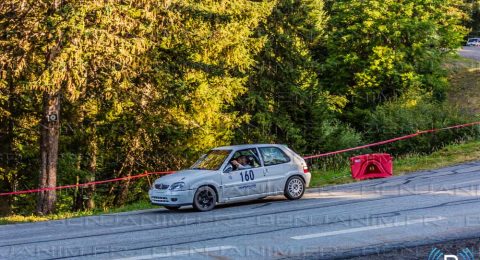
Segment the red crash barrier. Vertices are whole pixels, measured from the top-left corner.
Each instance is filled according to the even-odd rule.
[[[389,154],[383,153],[381,154],[369,154],[361,155],[350,158],[352,177],[358,180],[374,178],[382,178],[391,177],[393,174],[393,167],[392,158]]]

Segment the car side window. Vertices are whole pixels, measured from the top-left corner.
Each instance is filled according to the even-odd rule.
[[[261,167],[261,166],[258,155],[256,149],[252,148],[253,149],[246,149],[235,152],[230,161],[230,165],[232,166],[234,171],[237,170],[241,170],[250,168],[254,168]]]
[[[259,148],[261,154],[264,162],[264,165],[267,166],[275,165],[289,162],[290,158],[280,149],[276,147],[261,147],[263,148]]]

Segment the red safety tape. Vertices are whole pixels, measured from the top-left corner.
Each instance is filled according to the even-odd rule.
[[[406,139],[412,138],[423,134],[436,132],[440,131],[453,129],[464,128],[469,126],[480,125],[480,122],[473,122],[471,123],[452,126],[436,129],[426,130],[403,136],[374,143],[369,144],[360,146],[326,153],[315,155],[308,156],[302,157],[306,160],[328,156],[362,149],[386,144],[395,142]],[[89,182],[85,183],[43,188],[19,191],[12,192],[0,193],[0,196],[17,195],[21,194],[36,193],[40,192],[56,190],[88,186],[113,182],[136,179],[144,177],[151,175],[170,174],[175,171],[165,171],[163,172],[146,172],[142,174],[117,178],[106,180]]]
[[[56,190],[72,188],[94,185],[107,183],[120,181],[125,180],[129,180],[136,179],[144,177],[151,175],[157,175],[162,174],[164,175],[173,173],[173,171],[167,171],[163,172],[147,172],[143,174],[136,175],[117,178],[99,181],[95,181],[86,183],[78,184],[67,185],[54,187],[50,187],[35,189],[19,191],[12,192],[0,193],[0,196],[15,195],[33,193]]]
[[[442,128],[434,129],[419,131],[413,134],[403,136],[374,143],[346,149],[316,155],[306,156],[303,158],[307,160],[311,159],[329,156],[332,155],[348,152],[362,149],[377,146],[395,142],[406,139],[412,138],[421,135],[429,133],[437,132],[446,130],[463,128],[480,124],[480,122],[474,122],[470,123],[452,126]]]
[[[390,143],[398,141],[415,137],[421,134],[418,131],[417,133],[404,136],[386,140],[374,143],[346,149],[331,152],[315,155],[310,156],[306,156],[303,158],[307,160],[310,159],[319,158],[338,154],[362,149],[381,145]]]

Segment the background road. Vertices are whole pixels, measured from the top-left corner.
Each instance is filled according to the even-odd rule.
[[[466,47],[466,46],[459,50],[459,54],[464,57],[473,59],[480,60],[480,47]]]
[[[142,211],[37,223],[0,226],[0,259],[160,259],[174,258],[185,259],[270,259],[303,258],[312,259],[353,256],[401,247],[406,247],[453,239],[471,237],[480,234],[480,202],[479,197],[480,177],[480,161],[442,169],[389,178],[309,190],[303,199],[296,201],[287,201],[282,196],[246,203],[221,206],[210,212],[200,213],[187,208],[178,212],[168,211],[162,208]]]

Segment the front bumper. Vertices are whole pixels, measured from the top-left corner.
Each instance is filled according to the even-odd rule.
[[[166,189],[167,190],[151,189],[149,191],[149,196],[151,203],[155,205],[166,206],[176,206],[191,205],[193,202],[194,190],[177,191],[173,191]]]

